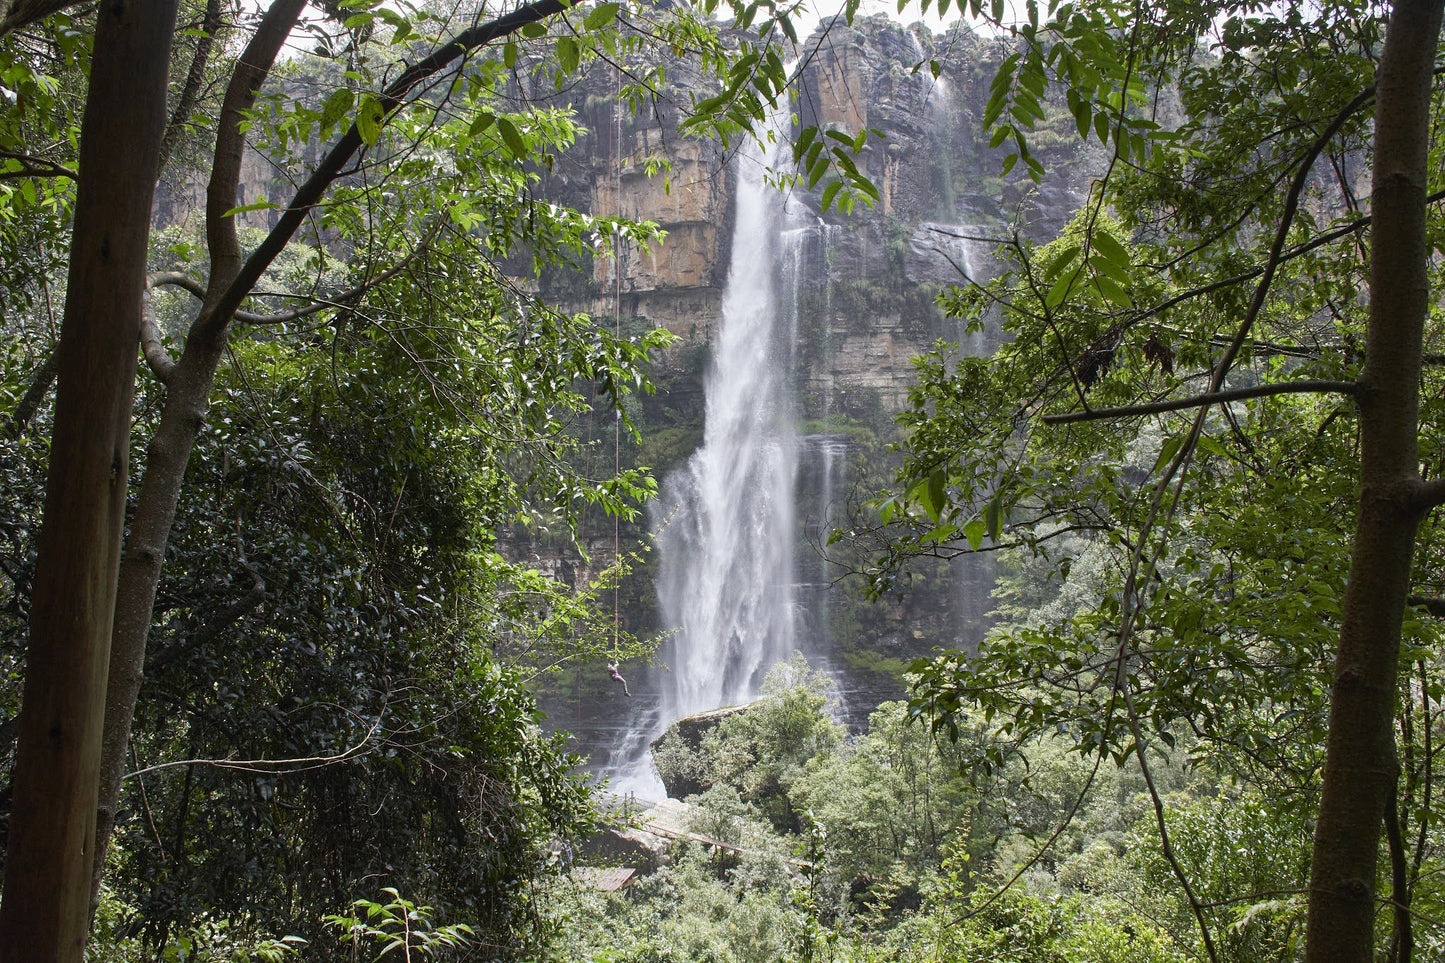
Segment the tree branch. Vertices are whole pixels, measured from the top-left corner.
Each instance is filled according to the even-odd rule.
[[[226,629],[258,607],[266,599],[266,585],[260,574],[243,560],[241,564],[252,577],[252,585],[245,594],[211,619],[206,620],[203,626],[184,640],[158,651],[145,665],[145,673],[149,675],[160,670],[184,654],[204,646],[216,638]]]
[[[372,742],[380,728],[383,716],[379,715],[361,741],[338,754],[281,759],[188,759],[161,763],[126,773],[123,778],[130,779],[156,771],[183,766],[201,765],[252,772],[271,772],[281,767],[292,767],[286,770],[292,772],[318,768],[347,760],[363,753]]]
[[[282,324],[301,319],[331,308],[338,308],[352,304],[373,288],[395,277],[404,271],[427,249],[446,223],[444,219],[439,219],[413,249],[391,267],[342,292],[324,299],[316,299],[312,304],[289,311],[270,314],[237,310],[233,316],[236,321],[257,326]],[[181,272],[159,272],[148,277],[148,284],[153,287],[162,285],[178,287],[201,299],[205,297],[206,287],[196,279]],[[252,296],[305,299],[311,296],[278,292],[261,292]]]
[[[297,191],[276,225],[247,259],[237,275],[207,314],[197,320],[192,330],[193,336],[219,336],[261,276],[289,241],[305,218],[363,144],[358,126],[354,122]],[[408,69],[378,96],[384,118],[401,105],[403,99],[415,86],[476,48],[569,8],[562,0],[538,0],[492,21],[466,30]]]
[[[1410,963],[1413,957],[1413,936],[1410,906],[1410,890],[1407,873],[1407,864],[1402,837],[1396,792],[1392,791],[1387,801],[1384,822],[1390,861],[1392,890],[1389,901],[1392,907],[1393,927],[1389,956],[1391,963]]]
[[[82,0],[0,0],[0,38],[31,23],[67,8],[78,4]]]
[[[57,353],[53,349],[44,359],[33,373],[30,385],[9,418],[8,433],[13,438],[18,438],[24,433],[30,422],[38,411],[55,379],[58,371]]]
[[[19,171],[0,172],[0,181],[28,177],[62,177],[75,181],[78,176],[74,170],[52,161],[30,155],[7,151],[0,151],[0,158],[17,161],[22,165]]]
[[[207,0],[201,31],[189,69],[179,97],[174,107],[162,140],[158,169],[164,169],[171,156],[198,99],[215,39],[222,25],[221,12],[221,0]]]
[[[1125,417],[1135,417],[1171,411],[1202,407],[1232,401],[1290,393],[1330,393],[1353,394],[1356,387],[1354,382],[1318,380],[1302,380],[1258,385],[1253,387],[1212,392],[1187,398],[1110,408],[1102,408],[1043,416],[1042,421],[1048,424],[1065,424]]]
[[[175,369],[176,363],[163,343],[161,333],[156,320],[153,306],[150,302],[149,289],[147,289],[143,305],[142,320],[139,338],[143,357],[157,379],[163,384],[169,384]]]
[[[1337,113],[1325,130],[1318,135],[1300,159],[1298,168],[1285,197],[1283,210],[1273,236],[1265,264],[1257,272],[1258,281],[1242,322],[1223,354],[1212,370],[1208,390],[1196,399],[1165,403],[1165,407],[1145,405],[1111,409],[1090,410],[1044,417],[1045,423],[1055,424],[1207,406],[1216,402],[1231,400],[1231,392],[1220,391],[1225,379],[1264,306],[1276,273],[1283,260],[1285,243],[1315,160],[1340,130],[1348,118],[1375,97],[1373,86],[1358,94]],[[1190,457],[1202,429],[1204,412],[1201,413],[1165,478],[1172,477],[1180,464]],[[1310,390],[1341,390],[1337,387],[1313,388],[1275,386],[1276,390],[1265,393]],[[1310,382],[1294,382],[1289,384],[1302,386]],[[1238,282],[1229,279],[1218,286]],[[1320,382],[1329,385],[1341,385],[1337,382]],[[1212,290],[1216,286],[1206,286],[1203,290]]]
[[[1181,292],[1142,312],[1129,323],[1133,324],[1154,317],[1181,303],[1258,278],[1265,272],[1265,265],[1264,265]],[[1282,264],[1309,253],[1321,247],[1345,237],[1362,231],[1372,223],[1372,214],[1364,214],[1325,232],[1282,253],[1277,261]],[[1435,204],[1445,200],[1445,189],[1426,196],[1426,204]],[[1445,358],[1444,354],[1435,358]]]
[[[1441,618],[1445,618],[1445,598],[1437,596],[1408,596],[1407,604],[1414,607],[1422,608],[1430,615]]]

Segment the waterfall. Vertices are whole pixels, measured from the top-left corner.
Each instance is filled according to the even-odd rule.
[[[685,466],[666,479],[655,513],[660,574],[657,587],[664,623],[673,628],[670,682],[664,683],[663,709],[666,719],[756,698],[766,669],[793,649],[792,583],[794,526],[792,501],[797,456],[787,389],[792,311],[780,310],[778,261],[781,203],[763,177],[766,160],[755,145],[736,163],[736,208],[729,274],[705,386],[704,443]]]
[[[663,625],[673,632],[661,655],[670,670],[661,674],[657,709],[612,756],[613,787],[657,799],[663,791],[648,761],[648,745],[672,720],[704,710],[750,701],[758,696],[767,670],[794,650],[794,488],[797,465],[796,439],[788,384],[797,324],[796,282],[799,253],[794,238],[783,239],[784,204],[764,175],[772,154],[752,144],[735,159],[735,216],[729,273],[705,382],[704,442],[685,465],[666,478],[652,510],[659,573],[656,586]],[[790,115],[785,105],[769,121],[768,130],[777,131]],[[780,134],[774,143],[786,147],[787,137]]]

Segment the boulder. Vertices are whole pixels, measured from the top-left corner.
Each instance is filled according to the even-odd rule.
[[[654,741],[651,746],[654,759],[658,759],[660,747],[675,739],[687,753],[696,756],[700,751],[704,737],[725,719],[746,712],[752,704],[723,707],[681,718],[671,724],[660,738]],[[711,784],[706,778],[706,774],[689,770],[680,772],[677,767],[664,765],[659,762],[658,769],[669,797],[679,800],[702,792]]]

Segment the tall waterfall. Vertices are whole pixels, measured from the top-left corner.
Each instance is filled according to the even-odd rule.
[[[654,514],[660,573],[656,588],[665,625],[673,627],[669,678],[663,682],[662,721],[756,697],[767,669],[794,649],[793,581],[795,529],[793,495],[797,461],[795,433],[787,383],[797,307],[793,296],[779,297],[783,250],[781,198],[763,177],[767,158],[755,144],[736,163],[735,217],[729,274],[706,383],[704,443],[685,466],[666,479]]]

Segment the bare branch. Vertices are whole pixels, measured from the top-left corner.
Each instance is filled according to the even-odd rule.
[[[363,144],[359,128],[353,123],[297,191],[276,225],[250,256],[209,312],[197,320],[192,332],[211,337],[224,331],[234,313],[310,212]],[[566,9],[567,5],[560,0],[538,0],[501,17],[461,32],[455,38],[409,68],[378,97],[384,117],[397,108],[412,89],[474,49]]]
[[[329,308],[337,308],[353,305],[370,290],[402,273],[420,256],[429,249],[430,245],[446,224],[445,218],[440,218],[406,255],[388,269],[370,277],[354,287],[325,299],[316,299],[313,304],[290,311],[267,315],[238,311],[235,316],[238,321],[253,325],[270,325],[291,322],[320,312]],[[308,296],[280,293],[256,292],[254,296],[301,298]]]
[[[1419,513],[1423,514],[1445,503],[1445,479],[1437,478],[1421,482],[1414,499],[1414,506]]]
[[[1445,598],[1434,596],[1408,596],[1407,604],[1414,607],[1422,608],[1431,615],[1436,617],[1445,618]]]
[[[207,0],[201,31],[189,69],[179,97],[173,110],[162,141],[158,169],[163,169],[170,158],[198,99],[215,39],[222,25],[221,12],[221,0]]]
[[[81,0],[0,0],[0,38],[25,26],[67,8],[78,4]]]
[[[309,295],[280,292],[255,292],[252,296],[303,299],[311,299],[314,303],[290,311],[268,314],[237,310],[234,315],[235,320],[252,325],[276,325],[298,320],[331,308],[345,307],[353,304],[373,288],[395,277],[409,267],[429,246],[445,225],[446,221],[440,218],[414,248],[391,267],[342,292],[327,298],[315,298]],[[159,272],[148,277],[149,286],[172,286],[181,288],[199,299],[204,299],[207,287],[191,276],[180,272]]]
[[[381,726],[382,718],[380,714],[360,742],[337,754],[281,759],[188,759],[161,763],[126,773],[123,778],[128,780],[156,771],[184,766],[200,765],[251,772],[273,772],[280,769],[290,772],[302,771],[342,762],[362,754],[373,741]]]
[[[252,585],[244,595],[215,616],[206,620],[203,626],[184,640],[168,646],[155,653],[145,664],[145,673],[149,675],[158,671],[184,654],[207,645],[225,630],[258,607],[266,599],[266,583],[254,568],[242,560],[241,565],[252,577]]]
[[[1290,393],[1330,393],[1353,394],[1356,388],[1355,382],[1316,380],[1302,380],[1267,384],[1246,388],[1217,391],[1187,398],[1111,408],[1103,408],[1045,416],[1041,419],[1048,424],[1064,424],[1127,417],[1135,417],[1171,411],[1203,407],[1232,401]]]
[[[76,180],[78,176],[74,170],[47,159],[9,151],[0,151],[0,158],[17,161],[21,164],[20,170],[0,172],[0,181],[19,178],[34,177],[46,178],[53,177],[60,177]]]

